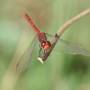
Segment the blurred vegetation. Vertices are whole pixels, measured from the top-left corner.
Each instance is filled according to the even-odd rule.
[[[88,57],[80,55],[72,55],[63,53],[57,49],[61,46],[57,45],[56,46],[54,50],[51,54],[48,59],[43,65],[36,60],[36,58],[34,58],[30,64],[29,68],[24,72],[20,73],[20,75],[17,75],[17,73],[12,74],[13,71],[14,73],[14,69],[10,68],[13,69],[8,73],[9,68],[18,48],[18,45],[21,39],[22,39],[23,43],[19,48],[20,48],[17,55],[16,54],[17,59],[21,53],[22,54],[27,46],[27,42],[31,43],[33,36],[35,35],[30,26],[26,23],[24,17],[23,19],[22,13],[24,13],[28,11],[29,13],[34,19],[37,24],[41,30],[49,33],[54,35],[57,31],[63,24],[63,23],[87,8],[90,8],[90,0],[67,0],[69,1],[63,0],[6,0],[0,0],[0,90],[4,87],[5,88],[1,90],[90,90],[90,57]],[[82,44],[86,49],[90,51],[90,41],[89,43],[90,34],[89,36],[90,30],[90,15],[84,17],[72,25],[62,37],[64,39],[72,42],[76,42]],[[21,37],[24,30],[25,34],[25,39]],[[36,48],[33,54],[33,58],[36,54]],[[15,79],[17,80],[15,82],[14,78]],[[14,86],[11,85],[14,84]]]

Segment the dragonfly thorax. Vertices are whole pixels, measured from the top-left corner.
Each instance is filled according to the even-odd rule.
[[[46,34],[44,32],[40,32],[39,34],[38,32],[38,38],[41,43],[44,42],[48,41],[47,40]]]

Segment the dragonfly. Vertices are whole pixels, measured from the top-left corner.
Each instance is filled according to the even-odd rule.
[[[44,55],[47,51],[48,50],[51,48],[51,43],[47,38],[46,33],[41,31],[40,30],[36,25],[32,19],[32,17],[30,17],[26,12],[25,14],[25,18],[27,21],[32,27],[35,32],[36,32],[38,40],[40,44],[40,48],[39,53],[40,56],[40,52],[43,51]],[[38,57],[38,59],[42,64],[44,60],[42,60],[42,58]]]
[[[29,16],[26,12],[25,14],[25,18],[26,20],[30,25],[36,33],[38,38],[38,40],[40,44],[40,49],[39,53],[42,49],[44,53],[44,55],[47,51],[48,50],[52,47],[52,42],[51,42],[47,39],[47,35],[52,36],[52,35],[46,33],[41,31],[37,26],[33,20],[31,16]],[[76,43],[75,45],[75,43],[71,43],[65,40],[61,39],[60,38],[61,43],[62,41],[65,47],[67,46],[68,50],[69,48],[68,52],[71,52],[73,54],[79,54],[87,56],[90,56],[90,52],[87,50],[83,48],[83,47]],[[56,34],[53,36],[58,39],[58,35]],[[41,62],[45,61],[43,60],[39,57],[38,60],[40,60]]]
[[[56,42],[52,43],[54,41],[50,42],[52,41],[48,40],[47,36],[47,33],[41,31],[37,26],[33,20],[31,16],[29,16],[26,12],[24,16],[29,25],[31,26],[36,34],[37,37],[40,45],[40,47],[38,59],[42,64],[44,60],[45,61],[49,55],[52,50],[52,49],[59,38],[59,37],[56,33],[53,37],[55,38]],[[64,45],[62,46],[66,46],[64,47],[68,49],[66,51],[69,53],[75,54],[79,54],[87,56],[90,56],[90,52],[82,47],[81,45],[73,43],[71,43],[65,40],[61,39],[60,40],[61,43],[62,41]],[[43,53],[43,55],[42,57],[40,53]],[[49,36],[53,36],[49,34],[48,34]],[[41,52],[42,51],[44,52]]]
[[[39,53],[37,59],[38,60],[43,64],[43,62],[47,60],[48,57],[52,51],[55,46],[58,40],[59,41],[62,43],[62,47],[61,47],[65,53],[73,54],[75,54],[73,55],[78,54],[86,56],[90,56],[90,51],[89,51],[79,44],[75,43],[72,43],[66,40],[64,40],[60,38],[59,37],[56,32],[55,35],[51,35],[47,33],[41,31],[38,27],[34,21],[31,16],[29,16],[26,12],[24,15],[24,18],[27,22],[32,28],[32,29],[36,34],[33,40],[32,39],[32,43],[31,47],[32,45],[31,49],[29,46],[23,55],[22,56],[20,60],[16,66],[16,67],[20,69],[21,67],[21,70],[26,67],[27,67],[27,63],[26,65],[25,62],[29,63],[28,62],[29,59],[31,62],[32,57],[31,59],[33,51],[35,47],[36,42],[36,38],[38,40],[39,44],[39,51],[38,51]],[[53,37],[53,39],[51,40],[49,40],[47,36]]]

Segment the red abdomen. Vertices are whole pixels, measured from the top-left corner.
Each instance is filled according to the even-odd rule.
[[[35,22],[33,21],[31,16],[29,16],[26,12],[25,14],[25,18],[32,27],[36,33],[40,33],[40,29],[36,26]]]

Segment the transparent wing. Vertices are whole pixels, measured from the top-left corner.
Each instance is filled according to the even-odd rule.
[[[60,50],[63,51],[64,53],[68,53],[68,54],[80,54],[85,56],[90,56],[90,51],[86,50],[81,44],[78,43],[71,43],[70,41],[64,40],[63,39],[59,39],[59,42],[58,43],[60,43],[60,45],[58,47],[60,47]],[[55,36],[47,33],[46,34],[48,38],[50,39]],[[57,45],[56,45],[57,46]],[[59,49],[58,50],[59,50]]]
[[[16,71],[19,72],[25,71],[28,67],[32,60],[34,55],[36,55],[34,53],[35,47],[37,43],[37,37],[35,35],[34,39],[33,39],[31,44],[28,46],[31,46],[26,49],[26,50],[17,63],[16,67]]]
[[[61,49],[64,49],[62,50],[66,53],[73,54],[80,54],[86,56],[90,56],[90,51],[86,50],[83,46],[78,43],[72,43],[68,41],[61,39],[60,38],[60,42],[61,46],[60,45]]]

